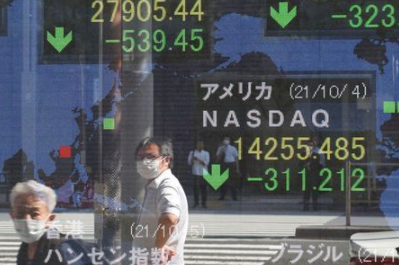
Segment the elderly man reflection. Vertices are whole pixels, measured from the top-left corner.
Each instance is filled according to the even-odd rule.
[[[55,219],[55,215],[52,213],[56,204],[56,194],[52,189],[41,184],[33,180],[19,183],[13,187],[10,197],[11,209],[10,215],[14,224],[16,231],[22,242],[18,253],[17,260],[17,265],[37,265],[42,264],[51,265],[68,264],[66,257],[70,258],[74,254],[66,253],[68,249],[74,252],[76,256],[80,254],[84,251],[83,243],[75,240],[70,240],[64,239],[64,235],[60,234],[59,238],[49,238],[47,232],[49,229],[51,222]],[[74,265],[87,264],[92,264],[86,256],[81,259]]]
[[[170,265],[184,265],[184,245],[188,228],[188,205],[185,193],[179,181],[172,173],[170,167],[173,157],[172,143],[168,140],[156,138],[147,138],[142,140],[136,150],[136,155],[137,171],[147,182],[145,188],[145,193],[142,210],[139,217],[134,234],[133,247],[149,250],[148,252],[156,250],[161,252],[163,263],[169,262]]]

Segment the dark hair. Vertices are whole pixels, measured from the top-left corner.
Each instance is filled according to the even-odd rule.
[[[158,137],[147,137],[143,139],[142,139],[138,145],[135,151],[135,155],[137,155],[139,150],[144,146],[152,144],[158,145],[158,149],[161,156],[170,158],[170,162],[169,167],[172,168],[174,158],[173,149],[173,145],[172,140],[168,138]]]

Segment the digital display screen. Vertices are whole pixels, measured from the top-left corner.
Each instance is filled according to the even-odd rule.
[[[157,264],[246,265],[281,264],[399,264],[399,82],[399,0],[331,0],[51,0],[0,0],[0,56],[2,63],[0,74],[0,237],[5,243],[0,245],[0,264]]]
[[[319,185],[309,188],[321,191],[345,190],[345,161],[366,162],[370,155],[368,146],[374,141],[371,137],[375,124],[368,121],[371,116],[375,116],[374,79],[373,73],[335,73],[285,73],[285,75],[273,76],[262,75],[256,76],[229,74],[211,74],[197,81],[197,105],[199,110],[197,124],[201,126],[201,133],[209,137],[206,142],[213,142],[214,134],[219,135],[223,132],[231,136],[234,144],[238,151],[238,159],[244,168],[252,168],[245,179],[250,182],[263,182],[265,190],[269,192],[299,190],[304,191],[308,188],[306,170],[302,167],[313,160],[319,160],[321,155],[325,163],[331,166],[320,169],[319,175],[325,175],[325,179],[321,178]],[[320,138],[318,156],[307,149],[307,142],[312,141],[312,137]],[[341,105],[346,105],[349,119],[357,120],[356,124],[348,125],[342,119],[343,113],[337,110]],[[365,191],[363,181],[359,180],[352,191]],[[362,179],[366,172],[361,168],[353,170]],[[319,132],[312,136],[310,127]],[[336,170],[340,176],[331,176]],[[213,146],[218,147],[216,140]]]
[[[120,57],[122,53],[126,56],[132,55],[141,56],[152,54],[159,60],[166,61],[181,58],[181,54],[185,54],[184,58],[209,58],[211,50],[211,13],[209,7],[209,1],[204,0],[198,1],[191,0],[181,1],[108,1],[59,1],[57,2],[43,0],[43,30],[40,37],[42,41],[41,53],[43,63],[56,63],[62,61],[66,63],[79,63],[83,61],[87,63],[98,62],[100,54],[106,60],[111,60]]]
[[[363,0],[355,1],[323,1],[315,0],[305,1],[299,0],[286,2],[278,1],[267,1],[268,10],[270,10],[269,16],[267,17],[266,36],[293,36],[320,37],[345,38],[356,39],[360,36],[367,37],[386,37],[390,36],[394,37],[397,32],[398,26],[398,3],[395,1],[367,1]]]

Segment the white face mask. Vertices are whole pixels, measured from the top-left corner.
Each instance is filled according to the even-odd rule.
[[[225,145],[229,145],[230,143],[230,141],[228,140],[223,140],[223,144]]]
[[[17,233],[22,241],[28,244],[32,243],[39,240],[44,234],[46,231],[46,219],[35,220],[25,219],[13,219],[14,226]]]
[[[148,180],[154,179],[160,175],[160,171],[159,166],[162,160],[163,159],[149,159],[145,158],[145,159],[141,161],[137,161],[137,170],[140,175],[144,178]]]

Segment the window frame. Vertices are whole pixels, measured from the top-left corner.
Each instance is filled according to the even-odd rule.
[[[0,8],[0,37],[3,36],[7,36],[7,8],[6,6],[2,8]]]

